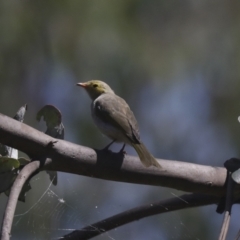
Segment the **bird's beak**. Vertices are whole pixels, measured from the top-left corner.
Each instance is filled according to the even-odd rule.
[[[84,88],[88,87],[87,86],[87,84],[85,83],[78,83],[75,85],[80,86]]]

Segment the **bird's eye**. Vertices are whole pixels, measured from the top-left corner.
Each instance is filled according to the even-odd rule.
[[[97,84],[93,84],[94,89],[95,88],[99,86]]]

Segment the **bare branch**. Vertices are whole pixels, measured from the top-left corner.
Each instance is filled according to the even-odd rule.
[[[90,239],[103,233],[110,230],[131,222],[150,216],[158,214],[163,213],[169,212],[181,209],[207,205],[219,202],[219,198],[215,196],[211,196],[199,194],[186,194],[177,198],[173,198],[154,203],[145,205],[138,207],[132,209],[113,216],[88,226],[64,236],[64,237],[60,239],[70,239],[72,240],[79,239],[83,240]]]
[[[168,187],[190,192],[195,192],[222,196],[225,192],[226,169],[177,161],[163,160],[159,160],[163,167],[163,171],[153,167],[145,168],[137,157],[127,155],[123,156],[119,154],[110,152],[96,150],[81,146],[65,141],[53,138],[33,128],[1,114],[0,115],[0,142],[4,144],[18,149],[32,156],[47,158],[45,163],[42,164],[45,170],[49,170],[66,172],[98,178],[117,181]]]
[[[11,229],[15,210],[19,195],[21,191],[23,186],[25,183],[29,178],[40,166],[40,162],[39,161],[35,161],[26,165],[21,171],[15,180],[13,185],[11,189],[7,205],[5,209],[5,210],[2,227],[1,236],[1,240],[9,240],[11,235]]]
[[[232,178],[232,174],[229,170],[227,178],[227,193],[225,199],[225,212],[223,221],[219,237],[218,239],[221,240],[225,240],[227,235],[230,221],[231,215],[231,211],[233,203],[233,192],[235,185],[235,184]]]
[[[237,235],[234,240],[239,240],[240,238],[240,229],[237,234]]]

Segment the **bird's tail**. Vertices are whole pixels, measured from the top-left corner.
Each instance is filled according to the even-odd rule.
[[[161,166],[156,159],[152,156],[143,143],[138,143],[140,144],[132,144],[132,145],[136,151],[142,163],[145,167],[148,167],[152,165],[158,168],[162,168]]]

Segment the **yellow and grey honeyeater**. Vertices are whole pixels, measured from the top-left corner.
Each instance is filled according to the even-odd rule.
[[[149,152],[145,146],[140,140],[140,136],[139,131],[138,124],[133,113],[128,105],[125,100],[115,94],[113,90],[105,82],[98,80],[93,80],[83,83],[77,83],[77,85],[82,87],[86,90],[90,97],[93,101],[91,105],[92,116],[95,123],[102,133],[108,137],[113,140],[106,148],[107,149],[115,141],[124,143],[123,147],[120,152],[123,152],[125,145],[125,143],[131,145],[136,151],[142,163],[146,168],[152,165],[156,167],[161,168],[161,166],[153,156]]]

